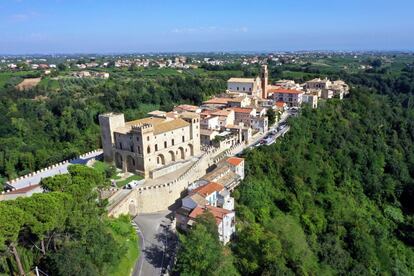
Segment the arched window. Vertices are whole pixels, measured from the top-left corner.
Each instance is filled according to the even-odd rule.
[[[174,140],[173,138],[171,142],[172,146],[174,146]]]
[[[147,149],[147,153],[150,153],[151,151],[150,146],[148,146]]]
[[[155,147],[155,151],[158,151],[158,144],[156,144]]]
[[[182,142],[185,142],[185,138],[186,137],[182,136]]]
[[[167,142],[165,140],[164,144],[164,148],[167,148]]]

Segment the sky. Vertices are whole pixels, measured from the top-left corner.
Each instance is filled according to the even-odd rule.
[[[414,50],[414,0],[244,0],[42,0],[0,0],[0,54],[101,53],[174,52],[238,51],[265,51],[334,50]]]

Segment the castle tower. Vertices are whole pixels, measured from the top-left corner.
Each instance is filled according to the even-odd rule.
[[[102,146],[104,153],[104,160],[107,162],[113,162],[113,158],[114,130],[125,125],[124,114],[106,113],[99,115],[99,121],[101,132],[101,136]]]
[[[268,70],[267,65],[262,65],[261,72],[261,78],[262,90],[262,94],[261,96],[263,99],[267,99],[268,95],[267,93],[268,87]]]
[[[137,167],[138,171],[144,175],[144,177],[148,177],[147,173],[151,170],[155,169],[157,164],[156,161],[156,157],[155,146],[156,142],[154,139],[154,125],[150,123],[140,124],[141,125],[132,126],[132,131],[134,139],[133,140],[134,147],[134,152],[137,153]]]

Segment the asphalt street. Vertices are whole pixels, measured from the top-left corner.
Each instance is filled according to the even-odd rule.
[[[133,221],[133,225],[137,225],[135,227],[140,238],[140,251],[141,251],[139,259],[136,264],[133,272],[133,276],[162,275],[166,273],[168,267],[170,266],[175,254],[175,250],[177,243],[177,237],[175,233],[171,228],[171,211],[163,211],[151,214],[144,214],[136,216]]]

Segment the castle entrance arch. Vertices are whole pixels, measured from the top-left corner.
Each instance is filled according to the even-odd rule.
[[[116,167],[122,169],[123,167],[123,159],[121,154],[117,152],[115,154],[115,163]]]

